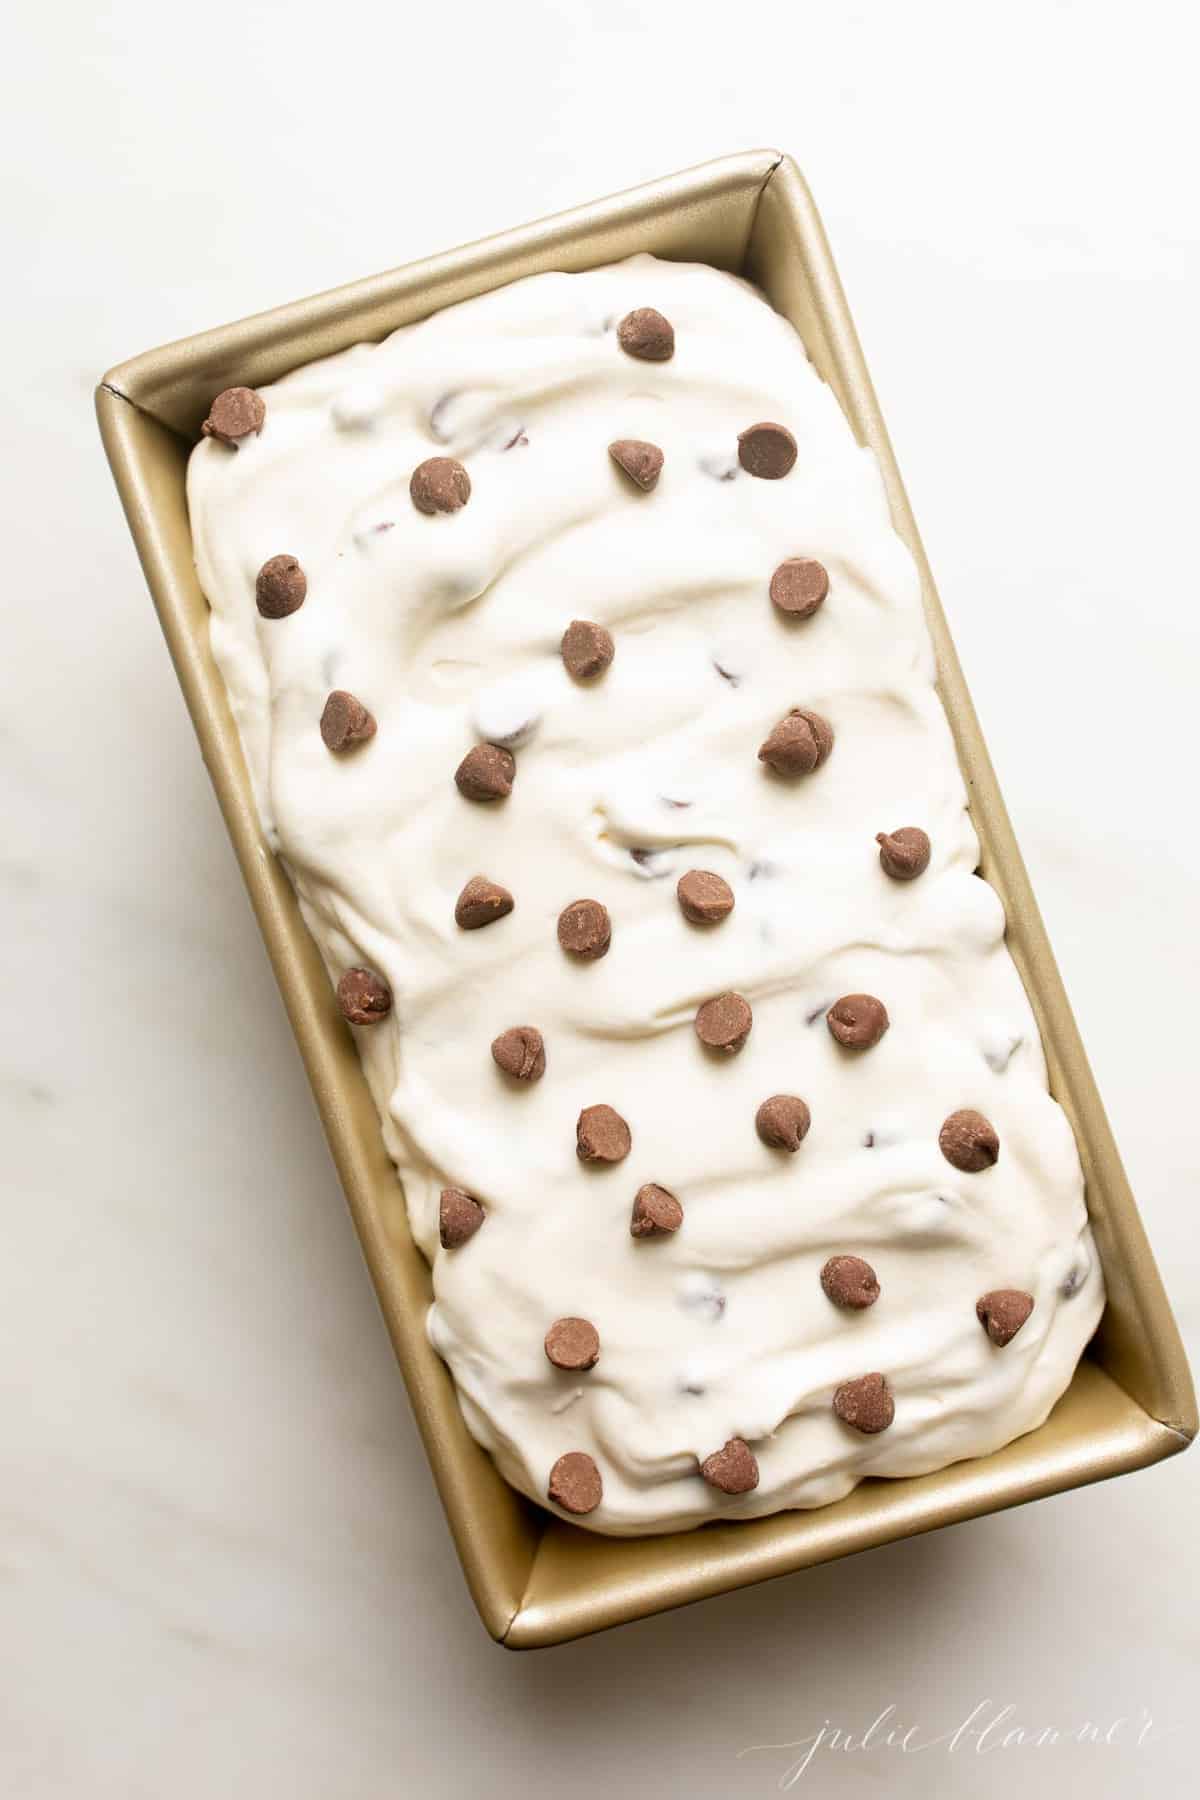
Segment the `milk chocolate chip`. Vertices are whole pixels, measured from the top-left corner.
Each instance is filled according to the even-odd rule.
[[[939,1146],[945,1158],[956,1168],[965,1172],[980,1172],[994,1165],[999,1157],[999,1140],[995,1129],[985,1117],[973,1109],[962,1109],[951,1114],[942,1125],[939,1135]]]
[[[424,514],[453,513],[465,506],[471,496],[471,481],[465,466],[457,459],[446,457],[433,457],[419,464],[413,472],[410,481],[410,495],[415,506]]]
[[[464,757],[455,772],[455,781],[460,793],[472,801],[487,801],[507,797],[511,792],[516,769],[515,760],[510,751],[499,746],[488,743],[474,746]]]
[[[722,1449],[712,1454],[701,1463],[700,1471],[706,1483],[724,1493],[734,1495],[752,1491],[759,1483],[759,1471],[756,1459],[743,1439],[735,1437],[727,1441]]]
[[[342,1014],[350,1023],[362,1026],[377,1023],[387,1016],[392,1006],[392,995],[389,987],[377,974],[365,968],[355,967],[344,972],[337,985],[336,996]]]
[[[614,1108],[606,1104],[597,1104],[582,1109],[577,1122],[577,1155],[581,1161],[614,1164],[623,1160],[630,1152],[632,1140],[629,1125]]]
[[[672,1234],[679,1229],[683,1221],[683,1209],[676,1197],[662,1186],[651,1183],[641,1187],[635,1196],[631,1218],[630,1233],[636,1239]]]
[[[583,898],[571,903],[560,913],[557,925],[558,941],[564,952],[581,960],[597,960],[607,953],[611,940],[611,921],[607,909],[599,902],[593,899]]]
[[[658,362],[669,360],[673,355],[675,344],[673,326],[656,308],[635,308],[620,321],[617,333],[619,345],[630,356],[643,360]]]
[[[1033,1296],[1021,1290],[1004,1289],[992,1291],[981,1297],[976,1305],[977,1316],[994,1346],[1003,1347],[1010,1342],[1030,1316],[1034,1307]]]
[[[567,1511],[577,1515],[590,1513],[601,1503],[603,1488],[600,1472],[593,1458],[585,1452],[567,1452],[556,1461],[550,1473],[548,1485],[548,1499]]]
[[[461,1189],[448,1188],[441,1191],[439,1211],[439,1236],[442,1247],[448,1249],[458,1248],[474,1236],[485,1220],[485,1211],[478,1201]]]
[[[541,1079],[547,1069],[543,1036],[540,1031],[531,1026],[524,1025],[511,1028],[499,1035],[491,1044],[491,1054],[498,1067],[514,1079],[525,1082],[533,1082]]]
[[[735,900],[731,887],[721,876],[711,871],[691,870],[682,876],[677,885],[677,900],[684,915],[691,923],[708,924],[719,922],[728,916],[734,908]]]
[[[257,609],[262,616],[269,619],[280,619],[294,612],[303,604],[307,590],[306,577],[297,559],[293,555],[281,554],[268,559],[258,571],[255,588]]]
[[[738,436],[738,457],[742,467],[753,476],[772,481],[788,475],[796,460],[797,446],[795,438],[784,426],[773,422],[761,422],[746,429]]]
[[[804,1100],[797,1096],[779,1094],[766,1099],[758,1108],[755,1121],[759,1137],[768,1146],[793,1152],[797,1151],[811,1124],[810,1110]]]
[[[865,994],[849,994],[836,1001],[826,1014],[828,1028],[837,1042],[849,1049],[859,1050],[875,1047],[888,1029],[890,1021],[884,1004],[873,996]]]
[[[833,1410],[842,1421],[865,1434],[874,1434],[882,1431],[892,1424],[894,1417],[894,1400],[886,1379],[881,1373],[875,1372],[839,1385],[833,1397]]]
[[[464,930],[480,929],[512,912],[514,907],[514,898],[508,890],[483,876],[475,876],[467,882],[459,895],[455,908],[455,922]]]
[[[334,690],[328,695],[320,721],[320,733],[327,748],[335,754],[373,738],[377,729],[376,719],[357,697],[345,690]]]
[[[664,454],[659,447],[646,441],[625,439],[612,442],[609,446],[609,454],[626,475],[642,490],[649,491],[656,486],[663,466]]]
[[[744,997],[735,992],[726,992],[703,1003],[696,1013],[694,1024],[697,1035],[706,1046],[729,1053],[737,1052],[743,1047],[751,1031],[753,1020],[751,1007]]]
[[[562,638],[560,649],[563,662],[569,674],[577,680],[591,680],[605,671],[613,661],[615,649],[613,638],[606,628],[595,622],[576,620],[569,625]]]
[[[782,776],[793,777],[809,773],[820,767],[828,758],[834,743],[832,727],[820,714],[804,709],[792,709],[773,729],[758,751],[758,758]]]
[[[880,1287],[873,1268],[865,1260],[853,1255],[839,1255],[828,1259],[821,1271],[820,1278],[822,1289],[831,1302],[843,1308],[861,1310],[872,1306],[879,1299]]]
[[[931,854],[930,838],[919,827],[903,827],[892,833],[878,833],[876,840],[880,847],[879,856],[881,867],[888,876],[900,882],[918,878],[928,867]]]
[[[780,612],[795,620],[807,620],[820,608],[829,591],[829,577],[825,568],[818,560],[792,556],[780,564],[771,577],[769,592],[771,601]]]
[[[597,1362],[600,1352],[600,1340],[595,1327],[586,1319],[568,1316],[555,1320],[545,1335],[544,1344],[546,1355],[553,1365],[563,1370],[576,1371],[590,1370]]]
[[[265,417],[265,404],[261,396],[253,389],[241,385],[221,391],[211,403],[209,413],[201,428],[203,435],[213,437],[229,445],[236,445],[241,438],[261,432]]]

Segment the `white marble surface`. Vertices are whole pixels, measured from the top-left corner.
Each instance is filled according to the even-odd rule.
[[[763,0],[750,21],[706,0],[402,8],[213,1],[201,14],[129,0],[98,8],[72,0],[33,12],[6,54],[5,163],[16,204],[9,228],[5,651],[0,667],[0,1099],[4,1150],[3,1429],[0,1433],[0,1792],[27,1800],[200,1800],[234,1794],[372,1800],[406,1793],[768,1795],[802,1751],[740,1751],[807,1738],[828,1721],[860,1732],[890,1704],[914,1747],[822,1751],[793,1787],[835,1794],[1054,1795],[1070,1780],[1099,1797],[1190,1790],[1198,1640],[1185,1603],[1197,1577],[1195,1453],[1148,1472],[528,1658],[491,1647],[468,1603],[286,1026],[95,438],[89,390],[104,366],[143,347],[730,149],[774,141],[799,157],[821,202],[1003,784],[1170,1291],[1194,1346],[1200,1317],[1195,1222],[1196,833],[1194,719],[1200,629],[1193,535],[1197,148],[1188,9],[1163,3],[843,4]],[[1109,1745],[914,1749],[988,1703],[1031,1729],[1128,1720]]]

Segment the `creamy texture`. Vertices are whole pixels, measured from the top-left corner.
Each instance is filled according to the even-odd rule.
[[[602,1471],[603,1502],[580,1523],[606,1533],[652,1532],[834,1501],[865,1476],[909,1476],[993,1450],[1040,1423],[1065,1387],[1104,1305],[1073,1135],[1046,1087],[1042,1050],[993,890],[974,874],[978,847],[935,677],[914,563],[891,526],[881,479],[791,330],[746,284],[708,268],[641,258],[577,275],[541,274],[304,369],[267,390],[262,436],[195,447],[188,490],[199,574],[267,836],[284,860],[332,979],[363,963],[392,986],[392,1015],[356,1033],[417,1242],[434,1267],[429,1337],[453,1371],[467,1424],[513,1484],[544,1504],[550,1468],[565,1451],[587,1451]],[[781,781],[755,760],[759,743],[792,706],[819,711],[837,734],[829,762],[801,781]],[[455,789],[456,764],[482,738],[513,747],[518,770],[510,799],[475,805]],[[830,595],[812,620],[785,622],[767,599],[773,569],[800,554],[829,569]],[[463,459],[474,489],[463,511],[429,518],[409,501],[411,469],[438,453]],[[752,1001],[754,1028],[741,1054],[713,1058],[692,1030],[697,1005],[728,988]],[[1000,1133],[998,1165],[961,1174],[938,1151],[938,1128],[958,1108],[978,1108]],[[892,1427],[865,1437],[833,1416],[833,1389],[871,1370],[886,1374],[896,1401]],[[612,1104],[632,1127],[633,1152],[617,1166],[583,1166],[575,1155],[575,1118],[594,1103]],[[892,1023],[878,1047],[855,1056],[832,1041],[823,1012],[850,991],[880,997]],[[756,480],[737,465],[737,433],[761,418],[786,423],[800,452],[785,480]],[[560,909],[585,894],[609,907],[613,945],[602,961],[572,963],[555,939]],[[348,688],[376,715],[377,736],[342,757],[325,749],[317,724],[329,689]],[[281,551],[297,556],[309,580],[306,604],[284,620],[258,617],[255,572]],[[572,681],[557,646],[574,618],[600,621],[614,636],[616,660],[595,683]],[[615,322],[642,305],[661,309],[677,332],[671,362],[639,363],[616,346]],[[735,890],[735,911],[711,928],[685,922],[673,889],[695,867],[720,872]],[[865,1257],[883,1292],[865,1312],[836,1308],[820,1289],[821,1265],[836,1253]],[[933,861],[917,882],[895,883],[880,870],[875,834],[907,824],[930,833]],[[794,1156],[758,1141],[755,1109],[781,1091],[807,1100],[813,1126]],[[600,1333],[600,1360],[583,1374],[551,1367],[542,1337],[562,1315],[586,1317]],[[492,1063],[491,1039],[520,1023],[544,1032],[545,1078],[517,1085]],[[678,1196],[686,1217],[675,1236],[635,1241],[628,1230],[634,1192],[653,1181]],[[709,1488],[697,1466],[735,1435],[755,1452],[760,1485],[736,1497]],[[454,925],[456,895],[480,872],[513,891],[513,914],[477,932]],[[979,1326],[976,1299],[1005,1286],[1034,1295],[1033,1315],[1003,1350]],[[438,1247],[438,1193],[451,1184],[479,1198],[487,1220],[460,1249]],[[615,438],[650,439],[666,452],[658,489],[639,493],[606,454]]]

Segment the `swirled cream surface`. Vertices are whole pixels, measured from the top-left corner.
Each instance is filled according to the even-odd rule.
[[[865,1476],[908,1476],[991,1451],[1039,1424],[1067,1384],[1104,1305],[1073,1134],[1048,1090],[1039,1033],[1005,942],[1000,901],[983,879],[909,554],[893,530],[880,477],[788,324],[735,277],[644,257],[586,273],[536,275],[297,372],[263,392],[265,423],[232,444],[208,437],[191,456],[189,495],[198,569],[265,829],[287,867],[332,979],[365,968],[391,991],[391,1011],[355,1031],[417,1242],[433,1266],[429,1337],[451,1368],[469,1427],[513,1484],[544,1505],[561,1493],[587,1528],[648,1533],[835,1501]],[[757,752],[794,708],[827,720],[834,747],[809,774],[778,774]],[[800,556],[824,565],[829,593],[811,618],[784,617],[768,593],[777,565]],[[516,768],[509,797],[476,801],[458,790],[454,772],[473,745],[508,747]],[[422,512],[409,493],[414,468],[438,455],[467,470],[471,497],[454,512]],[[740,1050],[708,1049],[693,1024],[705,1001],[731,991],[749,1003],[753,1027]],[[793,434],[796,462],[781,479],[756,476],[739,461],[739,435],[765,419]],[[891,1024],[870,1048],[844,1048],[825,1017],[844,995],[875,996]],[[576,1123],[589,1107],[611,1107],[629,1127],[629,1153],[615,1163],[580,1159]],[[297,559],[307,583],[302,606],[277,618],[255,606],[258,570],[280,554]],[[559,914],[582,897],[608,910],[611,947],[587,960],[559,944]],[[999,1156],[960,1169],[938,1144],[946,1119],[967,1110],[991,1123]],[[932,858],[916,880],[894,880],[881,865],[877,835],[908,825],[928,833]],[[795,1151],[762,1141],[755,1115],[776,1094],[804,1099],[812,1125]],[[676,883],[697,868],[728,882],[734,909],[709,925],[685,918]],[[378,726],[366,741],[331,750],[319,725],[332,690],[354,695]],[[614,656],[590,679],[568,673],[560,642],[574,620],[606,627]],[[621,348],[620,320],[656,308],[675,329],[670,359],[652,361]],[[535,1080],[504,1072],[490,1045],[516,1025],[541,1032],[546,1070]],[[834,1394],[881,1374],[892,1420],[868,1432],[834,1409]],[[820,1279],[833,1257],[861,1258],[879,1286],[872,1305],[839,1304]],[[511,893],[513,909],[477,929],[455,923],[460,892],[477,875]],[[591,1367],[556,1367],[545,1339],[560,1320],[587,1321],[599,1346]],[[998,1344],[976,1309],[982,1297],[1012,1289],[1033,1302],[1015,1335]],[[634,1196],[652,1183],[678,1202],[678,1229],[633,1235]],[[662,475],[646,492],[608,454],[617,439],[661,448]],[[478,1203],[480,1228],[444,1248],[438,1229],[446,1188]],[[560,1328],[550,1347],[586,1363],[592,1339]]]

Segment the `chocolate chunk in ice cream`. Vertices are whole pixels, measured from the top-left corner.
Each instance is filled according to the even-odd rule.
[[[470,498],[472,489],[470,477],[464,465],[457,459],[439,456],[425,460],[414,469],[410,481],[410,495],[416,508],[426,515],[454,513],[465,506]]]
[[[611,940],[611,921],[607,909],[595,899],[583,898],[571,903],[561,911],[557,924],[557,934],[559,943],[564,952],[580,960],[590,961],[599,959],[607,953]]]
[[[357,697],[344,690],[334,690],[328,695],[320,720],[320,734],[327,748],[334,753],[340,753],[372,738],[378,728],[373,715]]]
[[[265,402],[255,390],[244,386],[235,386],[222,391],[212,401],[208,415],[201,427],[202,434],[216,439],[228,445],[235,445],[244,437],[261,432],[265,417]]]
[[[475,1235],[485,1220],[485,1210],[475,1198],[458,1188],[446,1188],[441,1191],[439,1209],[439,1237],[442,1247],[448,1249],[458,1248]]]
[[[549,1500],[572,1514],[580,1515],[592,1512],[599,1506],[604,1491],[600,1472],[593,1458],[585,1452],[575,1451],[560,1456],[550,1471],[547,1491]]]
[[[726,992],[704,1002],[695,1014],[694,1028],[701,1042],[710,1048],[729,1053],[737,1052],[743,1047],[752,1029],[753,1017],[751,1007],[742,995],[735,992]]]
[[[621,1161],[629,1154],[632,1143],[630,1128],[622,1116],[610,1105],[601,1103],[588,1106],[582,1110],[577,1121],[577,1156],[581,1161],[614,1164]]]
[[[829,1300],[840,1307],[855,1310],[867,1309],[879,1299],[880,1286],[871,1264],[854,1255],[844,1254],[832,1257],[825,1262],[820,1274],[821,1287]]]
[[[972,1109],[961,1109],[951,1114],[944,1122],[939,1133],[939,1146],[945,1159],[962,1172],[979,1173],[991,1167],[998,1161],[1000,1147],[998,1135],[991,1123],[982,1114]]]
[[[505,888],[481,875],[472,878],[465,884],[456,903],[454,916],[457,924],[464,930],[480,929],[512,912],[515,904],[512,894]]]
[[[711,924],[721,921],[731,913],[736,902],[731,887],[720,875],[710,871],[694,869],[684,874],[677,884],[677,899],[684,916],[694,924]]]
[[[634,1199],[630,1227],[631,1236],[638,1239],[672,1234],[681,1227],[684,1215],[682,1205],[673,1194],[657,1184],[649,1183],[640,1187]]]
[[[994,1346],[1004,1347],[1011,1341],[1029,1318],[1034,1308],[1034,1297],[1023,1290],[1003,1289],[992,1291],[982,1296],[976,1304],[976,1314]]]
[[[834,738],[833,729],[824,717],[810,710],[794,708],[777,723],[759,749],[757,758],[781,776],[794,777],[810,773],[824,764],[833,749]]]
[[[455,782],[461,794],[472,801],[484,802],[507,797],[511,794],[516,768],[515,759],[508,749],[489,743],[475,745],[464,757],[455,772]]]
[[[806,620],[816,613],[826,598],[829,590],[829,578],[825,567],[815,559],[800,557],[791,557],[784,560],[773,573],[769,588],[770,598],[777,610],[791,619]]]
[[[545,1334],[544,1345],[546,1356],[553,1365],[563,1370],[574,1371],[589,1371],[599,1359],[600,1341],[595,1326],[586,1319],[569,1316],[556,1320]]]
[[[591,680],[603,673],[613,661],[615,650],[613,638],[604,626],[591,621],[573,620],[562,636],[560,650],[563,662],[569,674],[577,680]]]
[[[760,422],[746,429],[738,436],[738,455],[740,464],[748,473],[761,479],[776,480],[788,475],[796,460],[797,446],[795,438],[787,428],[775,422]]]
[[[888,1029],[890,1022],[885,1006],[876,997],[866,994],[851,994],[842,997],[831,1006],[826,1015],[827,1025],[835,1040],[845,1048],[856,1050],[868,1049],[877,1045]]]
[[[876,840],[880,847],[879,860],[884,872],[894,880],[907,881],[919,877],[928,867],[931,854],[931,845],[928,835],[918,827],[903,827],[891,833],[878,833]]]
[[[889,1386],[883,1374],[874,1372],[839,1385],[833,1396],[833,1409],[838,1418],[848,1425],[865,1434],[875,1434],[884,1430],[892,1424],[894,1417],[894,1400]]]
[[[759,1472],[757,1461],[746,1442],[738,1436],[728,1440],[721,1449],[708,1457],[701,1463],[700,1472],[708,1484],[724,1494],[734,1495],[749,1492],[758,1486]]]
[[[510,1028],[495,1038],[491,1045],[491,1054],[498,1067],[514,1079],[524,1082],[534,1082],[541,1079],[547,1069],[543,1034],[533,1026],[523,1025]]]
[[[609,446],[610,456],[635,485],[644,491],[651,491],[657,484],[664,462],[664,453],[657,445],[641,440],[622,439],[613,441]]]
[[[388,984],[374,972],[363,967],[353,967],[343,973],[337,985],[336,996],[340,1010],[348,1022],[361,1026],[377,1023],[390,1013],[392,1006],[392,995]]]
[[[255,588],[256,605],[261,617],[274,620],[285,617],[296,611],[304,602],[307,591],[306,576],[295,556],[284,553],[272,557],[263,564],[257,574]]]
[[[675,345],[674,331],[670,322],[654,308],[645,307],[632,310],[620,321],[617,332],[618,341],[622,349],[629,355],[640,360],[659,362],[668,360],[673,356]]]
[[[757,1109],[755,1123],[759,1138],[770,1147],[796,1152],[807,1133],[811,1123],[810,1109],[803,1099],[794,1095],[778,1094],[768,1098]]]

